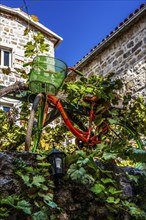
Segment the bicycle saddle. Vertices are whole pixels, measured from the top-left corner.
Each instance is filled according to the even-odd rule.
[[[83,100],[84,102],[92,104],[91,103],[98,101],[98,97],[96,96],[88,95],[84,97]]]

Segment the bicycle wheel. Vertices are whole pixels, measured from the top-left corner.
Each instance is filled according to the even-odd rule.
[[[133,128],[128,125],[128,124],[119,122],[121,123],[115,124],[110,124],[108,130],[104,135],[105,135],[105,140],[109,145],[110,147],[115,149],[117,148],[121,148],[121,150],[125,149],[125,150],[129,148],[130,147],[141,149],[144,149],[143,145],[138,135]]]
[[[31,110],[26,133],[25,144],[25,149],[27,152],[30,148],[32,139],[32,135],[33,137],[34,135],[33,139],[34,138],[32,150],[32,152],[36,152],[35,151],[39,143],[42,129],[43,125],[44,118],[45,102],[45,98],[43,94],[41,93],[37,95],[33,103],[32,109]],[[36,121],[35,120],[35,116],[37,119],[37,121]],[[35,121],[36,123],[35,125]]]

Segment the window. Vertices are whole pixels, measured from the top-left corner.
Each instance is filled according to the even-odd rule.
[[[4,49],[0,48],[0,66],[5,67],[11,67],[12,59],[12,54],[11,50]]]
[[[10,107],[4,106],[3,107],[3,111],[8,112],[10,111]]]

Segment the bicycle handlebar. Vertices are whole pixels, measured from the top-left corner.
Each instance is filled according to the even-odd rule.
[[[76,68],[70,67],[68,67],[67,70],[69,70],[73,71],[77,74],[81,76],[83,76],[82,72],[79,72],[81,71],[74,69]],[[33,62],[34,61],[30,61],[30,62],[25,63],[24,62],[23,67],[29,66],[30,65],[31,66]]]
[[[82,72],[79,72],[81,71],[74,69],[76,68],[68,67],[68,70],[74,71],[75,73],[81,76],[83,76]]]

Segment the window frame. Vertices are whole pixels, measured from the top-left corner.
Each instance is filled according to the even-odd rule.
[[[8,67],[11,68],[12,66],[12,50],[10,47],[9,49],[7,48],[0,47],[0,67],[4,67],[4,68]],[[9,65],[8,66],[3,64],[5,63],[4,56],[4,52],[8,52],[9,54]]]

